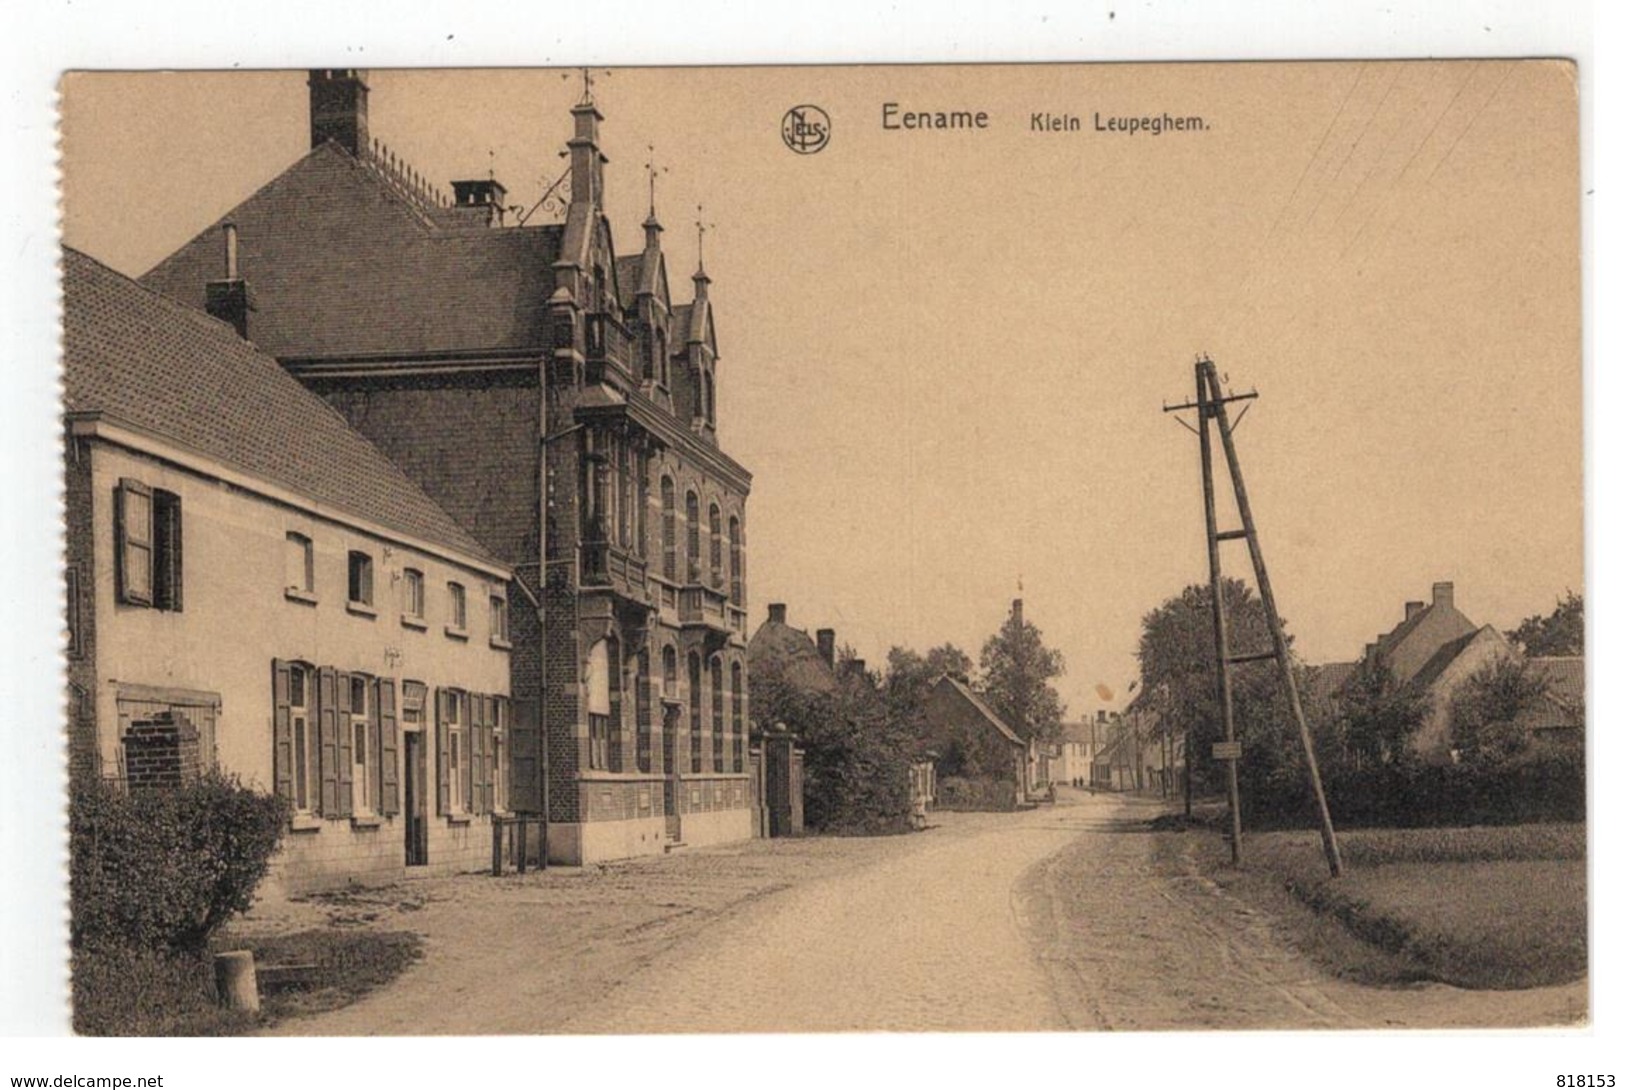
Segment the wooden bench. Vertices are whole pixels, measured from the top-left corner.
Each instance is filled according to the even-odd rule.
[[[317,966],[313,964],[290,964],[257,966],[255,972],[258,987],[263,991],[286,989],[308,988],[314,985]]]

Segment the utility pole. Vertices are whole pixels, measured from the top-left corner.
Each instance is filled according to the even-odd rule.
[[[1195,362],[1196,401],[1163,408],[1166,413],[1195,408],[1198,412],[1200,450],[1202,465],[1204,506],[1217,663],[1217,686],[1225,734],[1224,744],[1215,746],[1214,756],[1226,762],[1232,862],[1241,863],[1241,832],[1237,762],[1241,759],[1241,746],[1236,738],[1230,674],[1231,666],[1273,658],[1277,662],[1303,747],[1307,773],[1319,813],[1323,849],[1332,877],[1342,873],[1340,854],[1314,751],[1312,739],[1301,704],[1285,638],[1264,561],[1233,438],[1234,428],[1226,407],[1228,403],[1256,399],[1257,392],[1227,395],[1222,391],[1214,363],[1204,355]],[[1220,543],[1245,539],[1271,635],[1271,651],[1231,655],[1228,640],[1228,623],[1223,599]],[[1210,422],[1219,432],[1242,528],[1219,531],[1217,522]],[[1187,782],[1192,755],[1187,747]]]

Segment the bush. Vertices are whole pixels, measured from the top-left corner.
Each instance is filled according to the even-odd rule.
[[[290,817],[286,800],[241,786],[235,777],[211,772],[192,783],[169,790],[129,793],[107,783],[92,783],[77,791],[70,805],[71,935],[74,947],[120,945],[154,951],[200,952],[212,933],[235,914],[248,908]]]
[[[1502,825],[1535,822],[1583,822],[1586,808],[1584,753],[1579,746],[1537,743],[1515,758],[1498,765],[1386,766],[1358,770],[1346,769],[1326,779],[1325,786],[1334,822],[1351,827],[1376,826]],[[1308,789],[1301,781],[1274,791],[1243,793],[1243,818],[1249,825],[1262,828],[1309,827],[1318,821]]]
[[[1013,811],[1016,807],[1015,785],[1007,780],[974,779],[950,776],[939,781],[936,805],[938,809],[961,811]]]
[[[104,942],[74,950],[72,957],[72,991],[73,1028],[78,1034],[100,1036],[214,1036],[243,1033],[257,1024],[253,1013],[224,1009],[216,1003],[210,959],[202,953],[144,949]]]

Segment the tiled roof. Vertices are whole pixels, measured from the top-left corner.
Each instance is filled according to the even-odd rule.
[[[622,305],[630,308],[639,290],[643,260],[643,254],[639,254],[625,256],[618,256],[615,261],[617,284]]]
[[[747,662],[752,672],[772,670],[778,672],[786,682],[801,689],[825,692],[833,691],[836,686],[834,674],[824,660],[813,638],[804,631],[776,621],[762,622],[747,644]]]
[[[1547,657],[1530,657],[1529,662],[1544,674],[1550,684],[1549,695],[1561,702],[1575,704],[1583,702],[1585,694],[1585,660],[1583,656],[1551,656]]]
[[[1358,662],[1333,662],[1318,666],[1313,669],[1310,676],[1310,687],[1312,695],[1320,699],[1329,699],[1336,696],[1347,683],[1357,668]]]
[[[1094,742],[1093,724],[1086,722],[1070,722],[1061,724],[1061,739],[1065,742],[1090,745]]]
[[[368,441],[349,427],[338,413],[285,372],[277,361],[240,338],[230,326],[157,294],[74,249],[63,250],[65,403],[68,413],[100,413],[117,423],[151,433],[250,475],[355,516],[493,564],[490,554]]]
[[[955,677],[944,675],[937,681],[939,685],[946,684],[952,687],[995,727],[1003,735],[1010,741],[1018,745],[1026,744],[1015,731],[1005,723],[999,715],[977,694],[967,685]]]
[[[540,347],[562,229],[556,225],[504,228],[449,225],[444,217],[429,216],[392,186],[374,165],[329,142],[313,150],[141,278],[143,283],[191,307],[202,308],[206,282],[225,277],[222,223],[235,223],[239,238],[239,270],[257,302],[248,333],[258,346],[282,359],[365,356],[404,357],[442,353],[502,352]]]

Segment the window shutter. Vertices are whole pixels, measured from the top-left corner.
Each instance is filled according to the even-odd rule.
[[[495,781],[495,748],[496,706],[498,698],[488,694],[485,698],[485,721],[483,745],[484,758],[483,763],[484,781],[483,792],[487,811],[494,811],[496,802]]]
[[[476,795],[478,780],[477,769],[479,764],[478,745],[480,730],[476,717],[479,701],[478,694],[465,694],[465,705],[463,710],[465,759],[463,763],[463,798],[466,813],[478,813],[478,801]]]
[[[485,699],[485,722],[483,746],[484,758],[483,766],[484,774],[484,797],[487,811],[495,811],[497,796],[495,789],[496,777],[496,755],[495,732],[497,721],[497,705],[499,698],[493,695],[487,695]]]
[[[115,491],[114,520],[117,593],[120,600],[128,604],[152,606],[152,493],[149,487],[136,480],[126,478],[121,480]]]
[[[293,764],[290,699],[290,664],[284,660],[273,659],[273,783],[275,793],[291,802],[294,797],[292,774]]]
[[[338,744],[339,726],[338,722],[335,669],[331,667],[320,667],[317,673],[318,726],[320,775],[321,786],[320,799],[322,816],[338,816],[339,807],[338,778]]]
[[[382,678],[377,681],[377,751],[379,766],[379,812],[387,817],[399,813],[399,727],[396,709],[396,691],[393,679]]]
[[[443,688],[437,689],[436,710],[437,788],[437,813],[444,815],[450,812],[450,783],[448,727],[450,692]]]
[[[481,768],[483,757],[483,695],[471,692],[467,697],[469,706],[469,718],[467,729],[469,759],[467,771],[468,790],[467,795],[469,812],[475,814],[484,813]]]
[[[337,700],[337,816],[349,817],[354,813],[353,754],[353,730],[350,717],[352,710],[351,703],[350,674],[338,670],[335,675]]]

